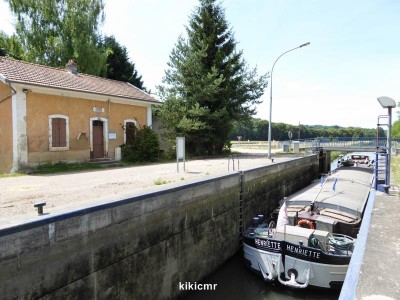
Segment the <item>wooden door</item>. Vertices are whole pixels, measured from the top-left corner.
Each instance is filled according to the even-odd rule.
[[[93,121],[93,158],[99,158],[104,157],[104,143],[103,126],[103,122],[101,121]]]

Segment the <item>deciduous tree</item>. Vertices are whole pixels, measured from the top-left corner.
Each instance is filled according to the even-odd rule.
[[[49,0],[45,1],[39,0],[8,0],[11,11],[15,14],[17,19],[16,28],[16,34],[22,46],[23,53],[22,58],[27,61],[58,67],[63,66],[69,59],[73,58],[77,59],[79,71],[94,75],[98,75],[104,72],[106,61],[106,54],[102,52],[98,46],[99,38],[98,27],[103,22],[104,18],[103,10],[104,6],[103,0]]]
[[[400,120],[397,120],[397,121],[393,123],[392,130],[392,137],[396,139],[400,139]]]

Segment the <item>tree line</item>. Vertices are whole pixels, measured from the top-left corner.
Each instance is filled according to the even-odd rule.
[[[328,138],[332,137],[351,138],[372,138],[376,137],[376,128],[369,129],[365,128],[355,127],[326,126],[320,125],[294,125],[282,123],[276,123],[272,122],[272,139],[281,141],[290,139],[288,133],[291,132],[293,140],[302,139]],[[249,122],[243,123],[235,122],[233,130],[229,136],[229,140],[237,140],[239,136],[243,140],[247,140],[260,141],[268,139],[268,129],[269,121],[256,118],[252,118]],[[386,137],[386,133],[383,128],[379,128],[379,137]]]

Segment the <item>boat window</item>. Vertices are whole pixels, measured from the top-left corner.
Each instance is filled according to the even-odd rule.
[[[333,254],[347,255],[353,251],[354,247],[354,239],[348,236],[337,234],[331,234],[328,236],[329,252],[335,253]]]
[[[311,235],[308,242],[309,247],[310,247],[323,250],[324,252],[326,248],[326,247],[318,238],[313,235]]]
[[[309,240],[309,246],[315,248],[320,248],[319,245],[319,241],[316,237],[312,236],[311,236]]]

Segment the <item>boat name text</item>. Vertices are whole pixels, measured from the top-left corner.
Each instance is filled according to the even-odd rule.
[[[289,252],[301,255],[307,257],[313,258],[320,259],[320,255],[321,253],[319,252],[306,249],[300,247],[287,244],[286,246],[286,250]]]
[[[270,240],[268,240],[258,239],[256,237],[255,242],[255,243],[258,247],[259,246],[263,247],[277,250],[281,250],[281,243],[276,241]]]

